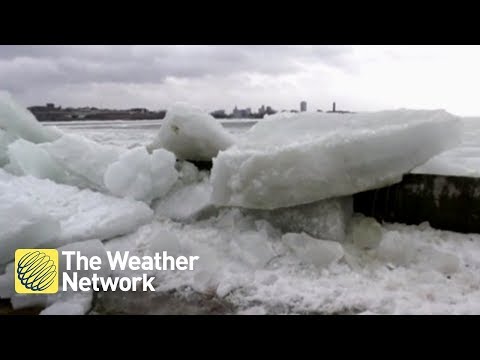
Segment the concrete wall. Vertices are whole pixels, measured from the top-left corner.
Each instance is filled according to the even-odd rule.
[[[354,211],[373,217],[380,221],[395,222],[410,224],[418,224],[427,220],[433,228],[468,233],[480,233],[480,178],[475,178],[431,175],[409,174],[404,176],[403,182],[384,188],[365,192],[354,195]]]

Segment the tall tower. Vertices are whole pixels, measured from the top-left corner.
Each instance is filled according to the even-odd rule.
[[[307,110],[307,103],[306,101],[302,101],[300,104],[300,111],[302,112],[306,112]]]
[[[337,103],[333,102],[332,112],[336,112],[336,104]]]

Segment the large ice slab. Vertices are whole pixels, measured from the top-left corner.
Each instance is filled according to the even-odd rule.
[[[121,199],[86,189],[82,190],[71,186],[57,184],[49,180],[44,180],[29,176],[16,177],[0,169],[0,192],[3,204],[13,204],[22,203],[27,204],[32,209],[36,209],[46,216],[50,217],[60,222],[61,234],[48,245],[56,247],[72,242],[96,238],[102,240],[131,232],[140,226],[151,221],[154,212],[144,203],[126,199]],[[19,214],[19,221],[28,214]]]
[[[435,155],[457,144],[460,140],[461,124],[458,118],[444,111],[410,110],[396,110],[371,113],[345,114],[304,113],[294,117],[266,120],[258,123],[241,138],[238,143],[226,150],[220,152],[213,162],[212,177],[214,202],[218,205],[236,206],[261,209],[272,209],[308,203],[328,198],[348,195],[398,182],[403,175]]]
[[[170,152],[163,149],[157,149],[150,155],[144,147],[140,147],[128,151],[120,156],[118,160],[109,166],[106,171],[104,177],[104,182],[108,190],[115,195],[149,202],[155,198],[159,198],[166,194],[172,187],[178,178],[178,174],[175,168],[176,157]]]
[[[10,94],[2,91],[0,94],[0,129],[2,129],[6,132],[29,141],[36,143],[50,142],[61,136],[61,132],[57,129],[53,127],[45,127],[40,124],[32,113],[24,107],[14,101]]]
[[[153,142],[148,146],[149,150],[160,148],[164,148],[172,152],[180,159],[206,161],[210,160],[217,155],[220,150],[224,150],[233,144],[233,138],[222,126],[219,122],[210,115],[198,109],[182,104],[176,104],[169,109],[163,122],[160,130]]]

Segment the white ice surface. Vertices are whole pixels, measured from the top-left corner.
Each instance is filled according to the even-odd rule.
[[[175,168],[176,157],[170,152],[163,149],[154,150],[150,155],[144,147],[138,147],[122,154],[117,161],[111,164],[106,170],[104,177],[104,182],[107,189],[114,195],[148,202],[154,199],[159,198],[166,194],[172,187],[178,178],[178,174]]]
[[[233,144],[233,138],[222,126],[220,122],[207,113],[193,107],[182,104],[176,104],[168,110],[159,132],[154,140],[148,147],[151,150],[158,148],[164,148],[174,153],[180,159],[208,161],[215,157],[220,150],[224,150]]]
[[[398,110],[372,113],[346,114],[305,113],[289,118],[266,120],[258,123],[243,136],[235,145],[220,153],[213,161],[212,178],[214,203],[220,205],[262,209],[272,209],[308,203],[327,198],[347,195],[399,182],[402,176],[435,155],[459,143],[461,127],[459,119],[443,111]]]
[[[15,102],[9,93],[1,91],[0,94],[0,130],[4,130],[8,133],[35,143],[51,142],[61,136],[61,132],[56,127],[46,127],[39,123],[32,113],[24,107]]]
[[[126,199],[121,199],[88,190],[80,190],[75,187],[57,184],[49,180],[44,180],[29,176],[16,177],[0,169],[0,192],[3,205],[25,203],[32,209],[59,222],[61,227],[61,234],[49,245],[60,246],[72,242],[96,238],[101,240],[110,238],[133,231],[139,226],[149,222],[153,216],[153,211],[144,203]],[[25,213],[25,217],[29,214]]]
[[[306,243],[299,242],[293,246],[290,242],[282,241],[282,235],[261,221],[243,215],[237,210],[227,210],[215,218],[187,225],[167,221],[143,226],[136,233],[106,242],[107,249],[136,249],[136,253],[140,255],[167,248],[173,252],[185,255],[194,254],[201,257],[195,271],[178,272],[166,271],[156,273],[156,287],[159,292],[189,288],[205,293],[213,294],[235,305],[240,313],[320,313],[324,314],[343,313],[412,314],[480,314],[480,235],[470,235],[434,230],[427,225],[411,226],[393,224],[381,226],[382,245],[370,250],[362,249],[351,243],[343,243],[343,257],[338,243],[329,243],[336,247],[331,258],[323,248],[323,243],[309,237]],[[389,239],[394,239],[400,245],[392,249],[385,249]],[[356,226],[367,226],[358,221]]]
[[[445,151],[429,160],[424,164],[412,170],[412,173],[425,174],[447,175],[454,176],[480,177],[480,118],[462,118],[463,127],[462,142],[458,147]]]

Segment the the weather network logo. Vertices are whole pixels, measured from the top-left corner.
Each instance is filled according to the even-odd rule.
[[[52,294],[58,292],[59,255],[57,249],[18,249],[15,253],[15,292],[23,294]]]

